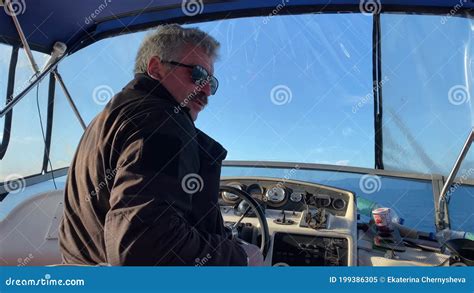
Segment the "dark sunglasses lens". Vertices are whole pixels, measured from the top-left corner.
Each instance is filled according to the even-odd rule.
[[[208,73],[205,69],[200,66],[195,66],[192,71],[192,79],[196,82],[201,82],[207,78],[208,77]]]
[[[214,95],[217,90],[218,86],[218,82],[216,78],[214,76],[210,76],[207,71],[207,70],[200,66],[195,66],[192,71],[192,77],[193,81],[194,81],[200,85],[204,85],[209,82],[211,90],[211,94]]]
[[[211,76],[210,83],[211,93],[213,96],[216,92],[218,88],[218,80],[213,76]]]

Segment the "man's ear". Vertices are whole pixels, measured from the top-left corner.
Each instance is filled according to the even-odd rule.
[[[162,80],[162,78],[166,75],[165,68],[164,64],[161,61],[159,57],[155,56],[153,56],[149,61],[148,63],[147,70],[148,75],[153,78],[158,80]]]

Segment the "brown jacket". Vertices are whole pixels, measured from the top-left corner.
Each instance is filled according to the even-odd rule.
[[[91,123],[82,137],[69,170],[65,193],[65,208],[60,230],[60,246],[64,263],[73,264],[150,265],[246,265],[246,254],[236,242],[227,239],[224,234],[222,217],[217,202],[221,165],[227,151],[218,143],[196,128],[186,108],[182,108],[162,85],[145,74],[137,74],[131,82],[107,104],[105,108]]]

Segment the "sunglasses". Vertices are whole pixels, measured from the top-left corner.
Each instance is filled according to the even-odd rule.
[[[195,83],[196,84],[200,86],[204,86],[208,83],[209,83],[211,91],[211,95],[214,95],[216,93],[219,84],[217,78],[212,75],[209,74],[207,70],[203,67],[199,65],[192,65],[184,64],[174,61],[163,61],[164,63],[168,63],[173,65],[178,66],[184,67],[192,69],[191,76],[192,79]]]

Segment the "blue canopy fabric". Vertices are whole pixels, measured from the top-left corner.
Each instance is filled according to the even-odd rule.
[[[362,9],[374,9],[378,11],[406,11],[429,12],[434,10],[449,13],[470,12],[474,5],[473,0],[316,0],[235,0],[231,1],[209,0],[164,0],[160,1],[148,0],[88,0],[76,1],[54,0],[0,0],[0,2],[11,1],[19,21],[31,48],[38,51],[49,53],[57,40],[67,44],[70,52],[86,46],[104,37],[148,28],[164,22],[176,22],[186,23],[212,19],[237,17],[250,14],[261,14],[265,15],[279,7],[282,13],[292,13],[294,9],[308,9],[308,12],[360,11]],[[19,38],[9,11],[2,7],[4,11],[0,11],[0,43],[13,44],[20,44]]]

